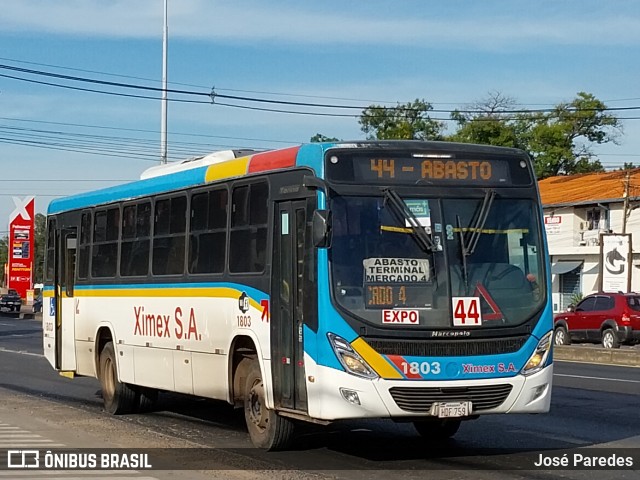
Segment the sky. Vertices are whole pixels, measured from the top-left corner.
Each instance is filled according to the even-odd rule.
[[[616,111],[624,129],[617,143],[593,147],[605,168],[612,169],[629,162],[640,166],[640,3],[635,0],[525,0],[326,0],[319,2],[284,0],[168,0],[168,88],[190,93],[168,93],[168,156],[171,161],[231,148],[280,148],[307,142],[316,133],[347,140],[365,139],[357,120],[360,110],[289,105],[224,98],[219,95],[269,100],[364,107],[373,104],[390,106],[423,98],[441,112],[432,117],[448,119],[448,111],[467,107],[498,92],[515,100],[519,108],[546,108],[575,99],[578,92],[592,93],[609,107],[637,107]],[[0,0],[0,235],[6,235],[8,218],[15,205],[11,197],[36,196],[36,211],[44,214],[51,199],[135,180],[146,169],[160,163],[161,104],[163,0]],[[307,114],[266,111],[255,108],[303,112]],[[117,82],[125,87],[95,82]]]

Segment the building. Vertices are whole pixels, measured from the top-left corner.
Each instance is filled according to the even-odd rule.
[[[580,296],[599,291],[602,285],[612,285],[602,280],[607,279],[606,254],[602,244],[609,244],[609,239],[630,239],[624,260],[620,260],[619,266],[626,280],[619,284],[618,290],[640,291],[640,208],[640,168],[612,172],[550,177],[539,182],[540,191],[544,213],[544,223],[550,253],[554,312],[563,310]],[[611,234],[629,234],[629,237],[611,236]]]

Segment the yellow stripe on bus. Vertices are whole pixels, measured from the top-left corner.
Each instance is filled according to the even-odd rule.
[[[241,292],[239,290],[225,287],[220,287],[216,288],[180,288],[172,289],[162,288],[106,289],[75,289],[75,297],[138,297],[142,298],[153,297],[177,297],[181,298],[192,297],[231,298],[237,300]],[[250,297],[250,305],[257,309],[262,309],[261,305]]]
[[[239,176],[246,174],[250,157],[246,156],[212,165],[208,167],[205,176],[205,181],[209,182],[222,179]]]
[[[374,350],[371,346],[367,344],[365,340],[360,337],[350,343],[354,349],[376,372],[380,377],[388,379],[399,378],[404,378],[387,360]]]

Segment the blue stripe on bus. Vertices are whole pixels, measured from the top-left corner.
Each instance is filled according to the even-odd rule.
[[[95,191],[52,200],[49,205],[47,213],[50,215],[72,210],[86,208],[118,201],[131,200],[148,195],[152,195],[205,184],[205,176],[208,166],[192,169],[128,183]],[[312,168],[318,176],[322,177],[324,170],[324,152],[335,145],[330,143],[324,144],[306,144],[301,146],[296,159],[296,166],[306,166]]]
[[[160,289],[173,290],[196,289],[219,288],[227,288],[236,290],[247,293],[247,295],[256,300],[268,299],[269,295],[262,291],[242,284],[222,282],[199,282],[197,283],[175,283],[141,284],[96,285],[76,285],[74,290],[85,291],[98,290],[102,291],[109,290],[139,290]]]
[[[162,176],[141,180],[125,184],[54,200],[49,203],[48,211],[49,215],[71,210],[80,209],[112,202],[133,199],[148,195],[157,194],[203,184],[207,167],[199,167],[193,169]]]

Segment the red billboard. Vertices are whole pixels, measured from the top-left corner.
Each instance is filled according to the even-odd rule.
[[[28,290],[32,289],[34,249],[34,196],[21,199],[13,196],[13,200],[16,208],[11,214],[9,220],[8,259],[8,278],[7,287],[16,290],[20,294],[22,298],[26,298]]]

